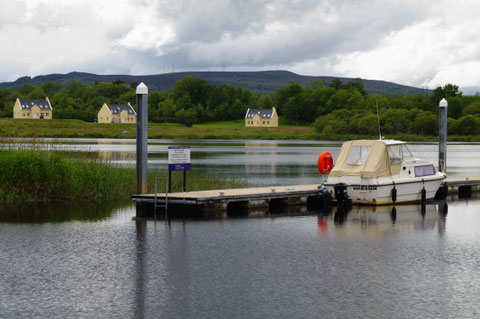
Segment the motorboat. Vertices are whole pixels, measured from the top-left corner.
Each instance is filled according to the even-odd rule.
[[[339,155],[333,168],[329,174],[327,180],[324,184],[332,198],[341,199],[348,197],[354,203],[370,205],[379,205],[430,200],[434,198],[437,191],[446,177],[443,173],[437,171],[435,167],[430,161],[414,157],[408,148],[405,142],[394,140],[382,140],[355,140],[344,142]]]

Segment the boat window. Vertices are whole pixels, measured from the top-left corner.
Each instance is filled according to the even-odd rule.
[[[413,155],[407,146],[408,145],[402,145],[403,155],[406,158],[413,157],[411,158],[415,157]]]
[[[390,163],[391,165],[400,164],[402,163],[403,154],[402,149],[402,145],[392,145],[388,147],[388,151]]]
[[[424,165],[420,166],[415,166],[415,176],[417,177],[433,175],[435,174],[435,169],[433,165]]]
[[[372,146],[370,146],[354,145],[351,150],[348,158],[346,163],[352,165],[361,165],[365,162],[371,147]]]

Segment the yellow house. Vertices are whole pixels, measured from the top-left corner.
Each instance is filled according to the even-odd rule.
[[[245,127],[254,127],[256,126],[261,127],[278,127],[278,116],[275,107],[272,107],[272,109],[248,109],[245,118]]]
[[[136,123],[136,116],[137,116],[135,111],[129,101],[127,105],[123,104],[110,104],[104,103],[99,112],[98,113],[98,123]]]
[[[17,97],[13,110],[13,118],[22,119],[53,119],[53,113],[51,105],[47,96],[45,100],[23,99]]]

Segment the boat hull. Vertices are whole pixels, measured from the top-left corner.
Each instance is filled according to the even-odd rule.
[[[346,183],[348,197],[353,203],[367,205],[385,205],[397,203],[404,203],[417,202],[422,200],[422,189],[425,188],[425,200],[432,200],[444,180],[444,176],[437,176],[430,178],[421,178],[402,181],[371,182],[359,183]],[[325,186],[334,199],[334,190],[335,184],[343,182],[340,177],[336,183],[325,183]],[[396,200],[394,203],[392,196],[394,187],[396,190]]]

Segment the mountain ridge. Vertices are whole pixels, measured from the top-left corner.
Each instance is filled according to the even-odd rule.
[[[338,78],[344,83],[355,81],[356,78],[339,77],[329,76],[309,76],[301,75],[288,71],[241,71],[237,72],[231,71],[200,71],[182,72],[148,75],[124,75],[120,74],[106,75],[100,75],[92,73],[74,71],[66,74],[55,73],[46,75],[41,75],[33,77],[21,77],[12,82],[4,82],[0,83],[0,88],[11,88],[15,90],[22,84],[26,82],[35,86],[40,86],[45,83],[51,81],[59,81],[63,86],[70,81],[75,80],[81,81],[87,84],[92,84],[96,82],[111,82],[119,80],[129,84],[143,82],[148,86],[150,91],[163,91],[171,89],[176,80],[180,79],[186,76],[191,76],[204,79],[210,84],[219,86],[225,84],[234,86],[247,88],[255,92],[271,93],[282,87],[284,87],[293,82],[306,86],[311,80],[318,79],[322,79],[329,83],[334,79]],[[370,94],[374,93],[383,94],[410,94],[423,93],[426,91],[419,88],[398,84],[381,80],[370,80],[362,79],[365,91]]]

